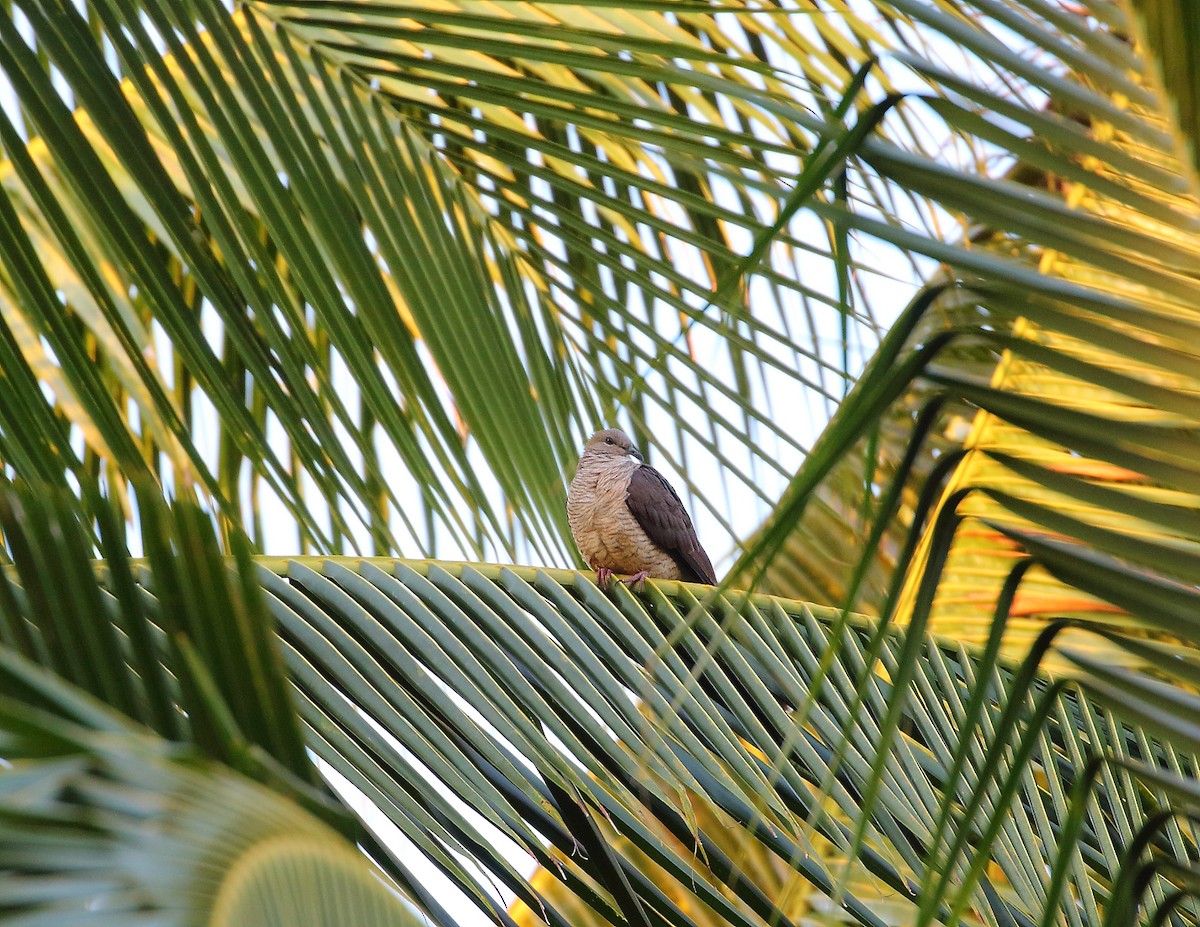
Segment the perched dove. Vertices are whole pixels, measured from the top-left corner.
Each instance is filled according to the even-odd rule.
[[[643,456],[623,431],[607,429],[596,432],[586,444],[568,494],[568,518],[574,540],[586,561],[596,572],[599,585],[606,588],[614,573],[632,574],[624,581],[640,589],[647,577],[717,584],[711,560],[701,546],[691,519],[675,491],[658,471],[643,462]]]

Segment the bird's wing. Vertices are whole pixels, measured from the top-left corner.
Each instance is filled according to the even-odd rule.
[[[643,465],[632,472],[625,500],[632,514],[651,540],[675,559],[687,580],[716,585],[717,581],[711,561],[699,542],[694,526],[684,506],[675,491],[663,476],[651,466]]]

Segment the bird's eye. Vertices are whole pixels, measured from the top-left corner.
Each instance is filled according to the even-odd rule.
[[[609,437],[605,438],[605,443],[608,445],[612,445],[615,443],[613,438]]]

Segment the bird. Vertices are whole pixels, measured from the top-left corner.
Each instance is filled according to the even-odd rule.
[[[641,453],[623,431],[610,428],[596,431],[586,443],[568,493],[567,512],[571,533],[585,561],[596,571],[598,586],[606,589],[616,573],[629,574],[623,581],[640,592],[647,578],[672,579],[716,585],[717,580],[710,558],[700,543],[691,518],[674,489],[659,471],[645,463]]]

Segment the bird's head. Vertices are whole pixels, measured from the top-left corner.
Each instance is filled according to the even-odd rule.
[[[584,450],[584,457],[590,456],[597,458],[616,458],[629,457],[640,461],[644,460],[643,455],[633,444],[628,435],[617,429],[603,429],[593,434],[586,444]]]

